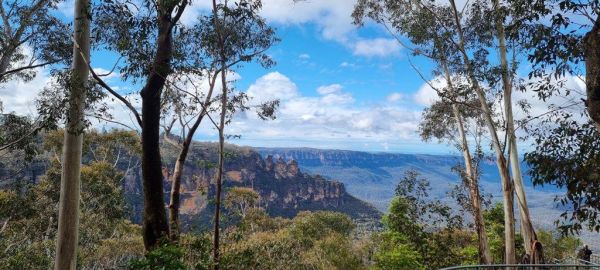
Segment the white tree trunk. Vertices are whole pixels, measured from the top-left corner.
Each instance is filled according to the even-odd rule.
[[[483,264],[492,264],[491,251],[490,253],[488,238],[486,233],[485,226],[481,205],[481,200],[478,182],[478,176],[473,164],[465,133],[463,121],[457,105],[453,103],[453,109],[454,115],[457,120],[457,124],[461,142],[461,146],[465,163],[466,174],[468,178],[468,185],[472,207],[472,211],[478,238],[479,246],[480,262]]]
[[[467,181],[472,207],[471,211],[473,216],[478,239],[479,249],[478,247],[480,264],[491,264],[492,260],[488,238],[486,233],[481,204],[481,200],[479,188],[477,171],[473,164],[466,135],[463,119],[457,104],[455,102],[452,106],[454,116],[456,120],[459,133],[461,149],[464,158]],[[442,63],[448,87],[453,95],[456,94],[452,83],[450,74],[446,62],[442,59]]]
[[[88,77],[89,49],[90,45],[89,36],[89,0],[77,0],[75,4],[74,17],[74,40],[72,72],[67,121],[64,136],[63,154],[58,225],[55,266],[55,270],[76,270],[76,259],[78,244],[79,209],[80,191],[80,172],[84,123],[84,115],[86,83]]]
[[[520,160],[518,154],[516,137],[514,125],[512,102],[512,85],[510,77],[507,57],[506,40],[503,23],[500,16],[496,16],[496,23],[497,37],[499,44],[499,51],[501,63],[504,101],[504,107],[506,122],[506,129],[508,141],[510,163],[517,203],[521,218],[521,233],[523,237],[525,250],[527,254],[532,255],[532,243],[537,240],[536,234],[531,221],[525,193],[520,165]],[[492,0],[495,12],[499,12],[499,0]]]
[[[500,175],[503,189],[505,234],[505,263],[510,264],[516,263],[515,242],[514,213],[513,203],[514,203],[513,189],[505,158],[503,153],[494,122],[492,118],[492,112],[487,100],[485,93],[479,84],[474,74],[473,68],[470,61],[470,58],[466,51],[464,43],[464,35],[462,30],[458,12],[454,0],[450,0],[453,11],[458,34],[459,38],[458,49],[462,55],[469,82],[474,89],[478,97],[483,114],[484,119],[489,131],[496,156],[496,162]]]

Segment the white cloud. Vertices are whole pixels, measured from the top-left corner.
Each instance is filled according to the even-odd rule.
[[[293,24],[314,23],[318,26],[323,37],[330,40],[334,40],[344,42],[348,39],[348,34],[356,28],[352,23],[351,14],[354,8],[355,0],[339,0],[317,1],[272,0],[263,0],[263,6],[262,15],[266,17],[268,21],[284,24]]]
[[[396,40],[392,39],[382,38],[376,38],[374,39],[368,39],[360,40],[354,45],[353,52],[354,54],[359,56],[374,57],[385,57],[398,54],[400,51],[400,47]]]
[[[260,78],[250,86],[248,91],[256,99],[262,100],[285,93],[277,113],[277,119],[272,121],[260,121],[251,111],[235,117],[240,121],[233,121],[229,133],[242,134],[243,138],[253,138],[263,140],[299,140],[318,141],[340,139],[345,141],[360,140],[367,140],[376,142],[403,139],[415,139],[420,116],[420,112],[398,106],[378,105],[359,105],[350,93],[344,91],[342,85],[337,84],[325,85],[317,88],[318,96],[311,97],[302,95],[292,81],[281,73],[273,72]],[[267,91],[256,91],[259,89],[270,89]]]
[[[342,44],[354,52],[356,56],[377,57],[383,57],[398,54],[401,50],[395,39],[383,38],[366,39],[358,37],[357,28],[352,22],[352,13],[357,0],[336,0],[318,1],[310,0],[306,1],[284,0],[263,0],[262,5],[261,14],[268,22],[283,25],[302,25],[309,24],[316,25],[318,33],[325,39],[336,41]],[[187,7],[181,19],[184,24],[192,24],[197,16],[211,8],[209,1],[193,1],[192,7]],[[308,60],[309,54],[302,54],[299,58],[304,60]]]
[[[35,103],[35,100],[41,90],[51,81],[48,73],[45,69],[39,68],[36,69],[37,75],[33,80],[26,82],[18,79],[14,79],[0,85],[0,101],[2,101],[4,112],[13,112],[20,115],[28,115],[33,116],[37,114]]]
[[[353,63],[346,62],[342,62],[340,65],[340,67],[349,68],[353,68],[357,67],[357,65]]]
[[[287,77],[282,74],[278,72],[272,72],[265,75],[260,78],[253,84],[248,88],[247,92],[248,96],[252,98],[255,103],[263,102],[275,99],[278,99],[282,101],[285,101],[298,96],[297,86]]]
[[[513,105],[513,109],[515,120],[520,120],[524,119],[528,116],[535,117],[546,114],[550,110],[559,107],[566,107],[575,103],[580,103],[564,109],[564,110],[572,113],[579,120],[588,121],[587,117],[578,118],[585,108],[581,101],[581,100],[585,98],[586,89],[585,82],[580,78],[572,75],[568,75],[559,82],[553,78],[550,83],[554,85],[563,84],[564,88],[570,91],[569,95],[566,95],[566,91],[561,91],[561,95],[553,95],[545,100],[539,99],[537,92],[530,90],[523,92],[514,90],[512,99]],[[527,109],[528,115],[521,107],[517,105],[520,101],[524,101],[531,107]],[[495,107],[498,113],[502,113],[500,110],[501,105]]]
[[[413,96],[414,100],[419,104],[425,106],[429,106],[436,102],[439,98],[437,93],[432,87],[432,85],[437,88],[441,88],[446,86],[446,82],[440,77],[432,79],[429,83],[424,83],[419,89]]]
[[[342,86],[339,84],[331,84],[333,85],[329,85],[321,86],[317,88],[317,92],[322,95],[325,95],[335,93],[340,93],[342,90]]]
[[[270,22],[286,25],[297,25],[307,23],[314,23],[323,37],[329,40],[334,40],[344,42],[348,39],[348,34],[355,29],[351,16],[356,0],[301,1],[287,0],[263,0],[261,14]],[[200,13],[208,10],[212,7],[210,1],[192,1],[192,5],[185,10],[181,20],[185,24],[191,24]]]
[[[73,18],[73,17],[75,2],[74,0],[67,0],[63,1],[60,1],[57,6],[58,11],[64,16],[68,18]]]
[[[403,99],[404,97],[404,95],[400,93],[396,92],[394,92],[386,97],[386,100],[389,102],[397,102]]]
[[[94,71],[97,75],[102,77],[104,81],[105,80],[106,80],[119,77],[120,75],[118,70],[111,71],[106,69],[97,67],[98,68],[93,68]]]
[[[307,60],[311,58],[309,54],[304,53],[302,54],[301,54],[297,57],[302,60]]]

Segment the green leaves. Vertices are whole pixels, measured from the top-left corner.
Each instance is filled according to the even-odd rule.
[[[544,130],[538,130],[535,136],[537,145],[535,150],[525,154],[525,160],[531,167],[530,174],[535,185],[545,185],[550,184],[566,190],[566,194],[555,199],[563,207],[564,211],[557,223],[562,233],[578,233],[584,226],[592,230],[600,231],[600,166],[600,147],[599,134],[593,123],[589,122],[581,124],[563,114],[565,118],[559,119],[556,127]]]
[[[173,245],[164,245],[149,252],[144,258],[140,259],[135,259],[129,262],[126,269],[133,270],[183,270],[187,269],[181,260],[184,254],[181,249]]]

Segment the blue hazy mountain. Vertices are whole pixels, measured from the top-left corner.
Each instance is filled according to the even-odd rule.
[[[449,155],[403,154],[399,153],[375,153],[340,150],[327,150],[308,148],[256,148],[259,153],[265,157],[269,155],[287,160],[296,160],[302,169],[313,174],[318,174],[330,179],[343,183],[350,194],[370,203],[380,210],[385,212],[394,194],[395,186],[402,177],[405,171],[411,169],[415,170],[430,181],[432,189],[430,195],[452,204],[454,199],[448,197],[447,193],[459,182],[459,175],[451,169],[462,162],[462,157]],[[532,214],[537,222],[536,226],[547,227],[554,227],[553,223],[559,216],[562,211],[558,208],[554,199],[564,193],[552,186],[534,187],[528,175],[524,173],[526,189],[528,202]],[[502,201],[502,195],[500,182],[496,164],[491,159],[481,163],[481,178],[480,182],[483,193],[491,194],[494,201]],[[525,173],[528,167],[522,166]]]

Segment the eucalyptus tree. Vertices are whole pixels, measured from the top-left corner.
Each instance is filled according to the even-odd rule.
[[[189,4],[187,0],[145,0],[139,5],[126,1],[104,1],[95,13],[97,19],[93,34],[99,43],[99,47],[115,52],[125,59],[125,63],[120,67],[123,79],[136,83],[144,81],[140,94],[141,98],[141,114],[130,101],[109,86],[90,68],[92,75],[97,82],[116,98],[125,104],[134,116],[141,129],[142,153],[142,173],[144,192],[143,236],[146,249],[151,250],[169,237],[169,229],[164,202],[162,163],[160,152],[160,128],[162,93],[169,75],[180,70],[194,71],[194,57],[188,58],[184,52],[189,40],[179,21],[185,9]]]
[[[29,80],[35,76],[35,69],[64,61],[69,57],[69,26],[53,15],[56,11],[58,0],[37,0],[31,1],[9,0],[1,0],[0,6],[0,84],[14,77]]]
[[[519,20],[515,21],[515,26],[525,28],[525,46],[531,50],[528,58],[534,65],[530,77],[541,77],[549,75],[563,79],[566,75],[581,76],[585,77],[586,91],[587,98],[585,102],[589,117],[600,131],[600,83],[598,79],[600,75],[600,1],[596,0],[585,1],[567,0],[535,0],[531,1],[517,0],[509,0],[511,10]],[[550,95],[557,94],[565,95],[564,89],[548,87],[536,89],[543,92],[542,98],[546,98]],[[582,67],[582,62],[586,63]]]
[[[364,17],[368,17],[385,26],[397,39],[401,44],[409,49],[416,55],[428,57],[438,65],[439,70],[435,70],[434,75],[441,77],[445,87],[439,88],[428,82],[415,66],[415,70],[437,93],[441,99],[424,112],[424,120],[420,126],[422,137],[426,140],[434,138],[441,139],[447,139],[456,145],[463,155],[466,170],[462,174],[469,191],[470,203],[470,209],[474,219],[479,243],[479,259],[481,263],[486,264],[492,263],[481,207],[481,198],[478,181],[479,177],[478,167],[470,150],[467,135],[467,122],[465,118],[474,120],[476,130],[480,121],[478,116],[481,112],[473,99],[474,97],[469,86],[464,83],[464,73],[459,65],[460,57],[450,44],[446,42],[445,38],[454,34],[453,31],[442,26],[453,24],[449,8],[434,7],[436,14],[432,14],[430,10],[408,2],[394,1],[376,1],[364,0],[358,2],[353,14],[356,23],[361,24]],[[412,48],[405,44],[396,33],[404,34],[416,48]],[[456,72],[461,74],[451,74],[451,70]],[[475,131],[476,136],[482,133]],[[507,200],[512,201],[512,197]]]
[[[600,168],[595,161],[600,157],[600,148],[598,142],[600,127],[600,90],[598,78],[600,74],[600,1],[546,0],[523,1],[519,0],[510,0],[508,6],[516,18],[515,26],[525,30],[522,39],[524,45],[529,51],[528,59],[533,65],[529,78],[537,82],[531,84],[541,100],[549,104],[549,113],[539,118],[540,124],[530,130],[536,142],[536,149],[526,154],[526,160],[531,166],[532,179],[535,185],[552,184],[566,188],[566,194],[558,199],[562,205],[567,206],[557,223],[563,233],[577,233],[585,226],[596,231],[600,230],[600,200],[598,194],[599,188],[597,175]],[[568,81],[571,77],[586,84],[586,92],[582,93],[570,87]],[[551,104],[550,97],[558,97],[564,99],[566,103],[559,105]]]
[[[209,53],[217,60],[221,84],[219,122],[214,124],[217,126],[219,141],[219,156],[215,180],[216,191],[215,198],[215,210],[213,222],[213,242],[212,253],[215,270],[220,268],[220,219],[222,186],[225,158],[224,146],[225,140],[225,127],[235,113],[236,103],[240,103],[244,110],[243,102],[245,95],[230,100],[228,96],[233,88],[228,86],[227,73],[231,72],[229,62],[244,58],[239,52],[258,50],[257,54],[262,54],[260,59],[264,65],[270,65],[274,62],[263,52],[271,46],[275,40],[273,31],[259,14],[262,4],[261,0],[239,0],[232,3],[226,0],[222,1],[212,0],[212,14],[206,19],[212,22],[212,29],[215,35],[211,37],[205,37],[205,42],[215,45],[209,47]],[[265,109],[263,115],[271,117],[274,109]],[[265,105],[278,105],[276,102]],[[240,48],[238,44],[246,44]],[[253,59],[246,57],[246,61]]]
[[[169,210],[169,218],[171,229],[171,239],[176,240],[179,229],[179,210],[181,181],[184,165],[196,131],[206,116],[219,131],[223,127],[209,115],[220,108],[232,113],[237,109],[248,109],[245,103],[246,95],[241,93],[228,98],[226,85],[228,81],[227,75],[233,75],[234,68],[240,68],[243,63],[256,61],[266,69],[275,63],[265,52],[278,40],[273,29],[269,27],[259,13],[262,1],[254,0],[235,1],[229,6],[215,4],[216,11],[203,15],[198,19],[198,23],[190,32],[197,40],[194,51],[202,55],[203,67],[203,78],[206,82],[196,82],[187,74],[174,74],[174,79],[167,83],[168,102],[166,107],[175,108],[164,116],[168,119],[165,128],[165,140],[181,148],[175,163],[172,177]],[[258,116],[263,119],[272,118],[277,101],[272,101],[256,105]],[[170,136],[174,126],[178,127],[183,140],[181,144],[172,140]],[[226,104],[219,105],[214,98],[226,98]],[[215,97],[215,89],[224,91]],[[215,12],[221,13],[215,17]]]
[[[457,166],[453,169],[458,172],[462,180],[460,187],[466,189],[468,196],[462,204],[464,209],[468,211],[473,217],[474,224],[478,239],[479,261],[483,264],[488,264],[493,263],[483,215],[483,198],[480,190],[479,183],[480,176],[479,165],[480,161],[484,158],[481,143],[484,132],[479,110],[477,110],[475,100],[471,99],[461,104],[446,100],[438,101],[433,104],[423,112],[423,118],[419,126],[421,137],[426,141],[436,139],[440,141],[444,141],[453,145],[462,153],[464,161],[464,166]],[[468,141],[469,137],[474,141],[475,145],[473,152]],[[448,88],[460,87],[460,84],[454,84],[450,82]]]
[[[78,244],[79,220],[80,184],[83,134],[85,126],[84,119],[85,98],[88,85],[88,64],[90,60],[90,0],[79,0],[75,2],[74,11],[73,55],[72,71],[70,75],[69,88],[67,118],[65,127],[62,162],[58,225],[55,265],[55,269],[76,269]]]
[[[58,0],[36,0],[32,1],[4,0],[0,2],[0,87],[5,83],[11,80],[29,81],[35,77],[39,68],[62,63],[68,59],[70,51],[69,25],[53,15],[56,11]],[[8,151],[17,148],[25,142],[34,138],[36,134],[48,124],[45,118],[39,117],[31,123],[18,128],[22,131],[18,137],[0,135],[0,151]],[[19,119],[13,112],[2,112],[4,122]]]
[[[503,93],[502,95],[504,112],[505,116],[504,121],[506,136],[506,143],[508,146],[508,155],[510,160],[511,174],[513,178],[517,204],[521,218],[521,233],[523,237],[525,249],[531,263],[538,264],[543,264],[544,260],[541,246],[532,223],[527,202],[523,181],[520,158],[518,154],[517,140],[513,112],[513,105],[512,100],[515,71],[517,69],[516,60],[512,61],[512,67],[509,63],[507,50],[507,37],[504,24],[508,8],[502,7],[499,0],[492,0],[492,8],[491,13],[494,18],[495,30],[495,34],[498,44],[498,53],[500,57],[500,69]],[[511,30],[515,32],[520,31],[519,27],[515,27]],[[513,47],[513,52],[518,49]],[[517,57],[513,54],[513,59]]]

